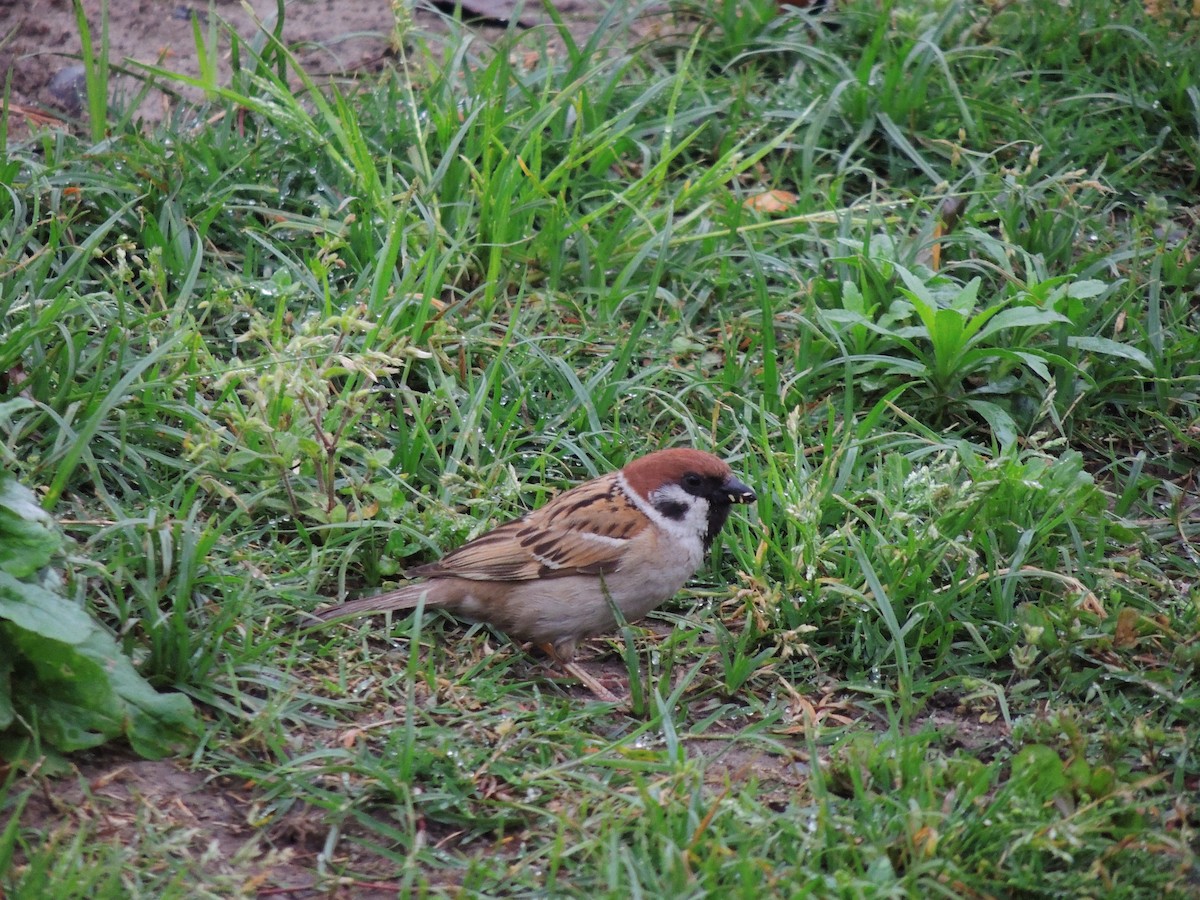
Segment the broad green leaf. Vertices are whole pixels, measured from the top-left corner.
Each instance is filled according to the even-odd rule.
[[[935,360],[934,382],[943,390],[952,382],[965,376],[966,372],[959,372],[960,356],[967,343],[964,315],[955,309],[939,309],[934,318],[934,326],[930,334]]]
[[[860,312],[856,310],[847,308],[848,309],[833,309],[820,311],[820,315],[823,320],[843,325],[861,325],[874,324]]]
[[[37,523],[22,517],[3,504],[3,498],[0,498],[0,570],[22,579],[30,577],[47,565],[61,544],[56,533]]]
[[[828,361],[821,368],[834,368],[842,366],[847,362],[856,363],[877,363],[888,373],[909,375],[917,377],[924,377],[927,373],[927,368],[925,364],[919,361],[884,355],[872,354],[861,354]]]
[[[191,744],[200,727],[193,705],[185,695],[175,692],[166,693],[155,690],[135,669],[127,657],[120,655],[109,661],[109,674],[114,689],[127,706],[124,733],[135,751],[145,758],[157,758],[177,752],[180,748]],[[96,653],[97,658],[107,659],[108,646],[102,641],[90,641],[83,649],[86,654]]]
[[[933,320],[934,324],[930,334],[930,338],[937,353],[949,355],[955,354],[963,345],[965,337],[965,327],[966,321],[964,315],[959,311],[947,308],[938,310]]]
[[[18,580],[8,573],[0,571],[0,620],[9,620],[16,628],[69,644],[79,644],[86,640],[91,631],[98,627],[87,614],[72,603],[38,585]]]
[[[1026,366],[1045,382],[1051,382],[1052,377],[1044,359],[1040,356],[1026,351],[1012,351],[1015,356],[1023,361]]]
[[[949,306],[963,314],[968,314],[978,306],[978,295],[981,284],[981,278],[977,276],[969,281],[959,289],[950,302]],[[992,310],[997,307],[988,307]]]
[[[1028,367],[1044,381],[1049,382],[1052,377],[1042,354],[991,347],[980,347],[965,353],[960,363],[960,368],[964,376],[977,373],[988,367],[994,368],[999,360],[1008,361],[1017,366]]]
[[[121,734],[123,721],[123,707],[112,689],[104,667],[80,653],[77,646],[22,629],[9,622],[0,622],[0,646],[20,662],[12,681],[12,704],[24,720],[35,724],[41,741],[66,752],[97,746]]]
[[[1148,356],[1142,351],[1134,346],[1102,337],[1090,336],[1072,336],[1067,338],[1067,344],[1074,348],[1097,354],[1122,358],[1133,362],[1147,370],[1153,370],[1153,365]]]
[[[1075,282],[1068,287],[1066,292],[1069,297],[1080,299],[1086,299],[1098,296],[1106,291],[1111,286],[1107,283],[1102,281],[1092,279]]]
[[[986,309],[971,317],[964,328],[971,342],[979,342],[981,338],[981,332],[986,332],[985,326],[992,320],[1003,313],[1003,307],[998,305]]]
[[[33,491],[5,473],[0,472],[0,572],[7,572],[19,578],[32,576],[48,564],[61,545],[61,540],[52,517],[41,508]]]
[[[1015,422],[1006,410],[991,401],[972,399],[967,399],[963,402],[986,421],[998,443],[1002,447],[1010,446],[1016,441],[1018,434],[1018,429]]]
[[[111,635],[71,602],[39,586],[18,580],[0,571],[0,658],[11,662],[7,670],[0,672],[0,726],[11,725],[17,715],[36,726],[41,742],[65,752],[93,747],[124,734],[138,754],[148,757],[164,756],[190,741],[199,728],[191,702],[181,694],[160,694],[136,672]]]
[[[33,491],[5,473],[0,472],[0,507],[7,508],[22,518],[49,528],[54,526],[54,520],[39,504]]]
[[[847,281],[842,284],[842,299],[843,309],[849,313],[855,313],[862,317],[865,313],[865,302],[861,292],[854,282]]]
[[[895,270],[904,282],[906,288],[903,293],[922,302],[932,309],[945,308],[952,308],[962,312],[969,312],[975,304],[978,285],[972,286],[974,279],[965,286],[942,275],[938,275],[927,269],[922,269],[919,275],[897,264]]]
[[[1071,321],[1068,318],[1052,310],[1029,306],[1020,306],[1006,309],[997,314],[977,336],[980,340],[1002,330],[1027,327],[1048,326],[1052,324]]]
[[[938,307],[933,303],[927,301],[913,292],[907,291],[901,291],[908,299],[920,319],[927,334],[931,334],[934,329],[935,318]]]
[[[160,693],[137,673],[129,659],[121,654],[115,642],[107,632],[98,628],[77,649],[79,657],[105,670],[108,690],[117,703],[119,730],[130,742],[134,750],[144,757],[157,758],[175,752],[197,733],[199,725],[191,701],[180,693]]]

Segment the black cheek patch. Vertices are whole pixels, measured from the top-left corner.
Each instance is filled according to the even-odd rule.
[[[677,501],[669,500],[664,500],[655,504],[655,509],[665,517],[675,521],[681,521],[687,513],[689,508],[688,504]]]

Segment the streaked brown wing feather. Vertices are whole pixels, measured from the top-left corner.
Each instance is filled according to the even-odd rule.
[[[647,520],[618,487],[615,475],[610,475],[568,491],[520,519],[503,525],[456,549],[439,561],[413,570],[410,574],[426,577],[447,575],[477,580],[517,581],[568,575],[611,573],[617,569],[629,540],[647,526]]]

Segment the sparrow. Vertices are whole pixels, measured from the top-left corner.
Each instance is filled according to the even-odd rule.
[[[719,457],[687,447],[656,451],[631,461],[624,468],[579,485],[559,495],[540,508],[469,541],[436,562],[410,570],[424,581],[316,612],[321,620],[412,609],[422,602],[428,608],[445,609],[459,618],[486,623],[515,639],[540,646],[577,675],[572,663],[578,641],[616,628],[614,606],[628,623],[641,619],[677,592],[699,567],[734,505],[754,502],[757,496]]]

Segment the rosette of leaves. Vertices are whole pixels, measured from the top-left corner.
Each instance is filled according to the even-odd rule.
[[[54,522],[37,503],[33,492],[0,470],[0,758],[10,760],[87,749],[123,736],[138,755],[153,759],[172,754],[193,741],[199,725],[192,702],[180,693],[159,693],[138,673],[130,659],[124,656],[110,632],[58,591],[58,577],[48,566],[62,544]]]

